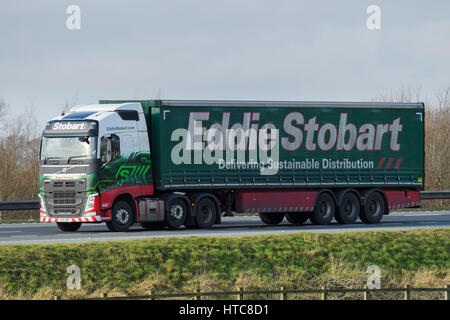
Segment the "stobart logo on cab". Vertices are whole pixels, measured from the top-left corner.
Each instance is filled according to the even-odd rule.
[[[81,130],[85,129],[86,123],[80,123],[62,122],[57,122],[53,124],[52,129],[53,130]]]

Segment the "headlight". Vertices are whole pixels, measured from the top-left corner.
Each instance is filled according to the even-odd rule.
[[[96,203],[98,200],[98,194],[93,194],[88,196],[85,208],[85,212],[88,213],[86,212],[92,211],[96,209]]]

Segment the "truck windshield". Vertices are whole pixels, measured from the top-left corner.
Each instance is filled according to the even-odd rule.
[[[41,160],[56,159],[87,158],[96,158],[97,152],[97,137],[43,137],[40,158]]]

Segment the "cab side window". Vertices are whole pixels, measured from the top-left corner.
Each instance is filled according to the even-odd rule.
[[[108,160],[107,139],[106,137],[102,137],[101,140],[100,151],[100,155],[101,161],[102,163],[106,163]]]
[[[112,135],[111,138],[111,142],[112,156],[111,160],[116,160],[114,159],[120,158],[120,138],[116,135]]]
[[[101,139],[100,150],[100,154],[101,162],[104,164],[110,161],[120,158],[120,139],[116,134],[115,136],[114,134],[109,137],[102,137]]]

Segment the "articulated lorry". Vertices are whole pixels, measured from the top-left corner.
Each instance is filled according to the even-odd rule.
[[[365,223],[377,223],[393,209],[420,207],[420,190],[424,188],[424,105],[419,103],[296,102],[292,101],[149,100],[101,100],[98,104],[78,106],[48,122],[43,132],[40,153],[40,221],[55,222],[62,231],[76,231],[82,223],[105,223],[111,231],[127,231],[135,222],[145,228],[166,227],[208,228],[221,222],[221,216],[234,212],[257,213],[265,224],[276,225],[286,218],[291,224],[302,224],[309,219],[313,224],[329,225],[333,219],[342,224],[355,223],[358,218]]]

